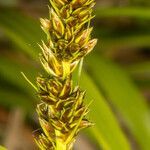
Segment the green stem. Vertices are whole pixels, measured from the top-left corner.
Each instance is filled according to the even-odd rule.
[[[62,142],[58,140],[56,142],[56,149],[54,150],[67,150],[67,145]]]

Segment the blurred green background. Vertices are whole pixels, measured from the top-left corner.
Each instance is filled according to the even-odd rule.
[[[86,57],[79,82],[82,88],[87,90],[86,102],[94,100],[90,108],[89,117],[96,125],[83,131],[79,137],[75,145],[75,149],[82,150],[149,150],[150,148],[150,60],[150,0],[97,0],[97,4],[94,10],[96,16],[92,23],[94,30],[93,36],[99,39],[97,46],[90,55]],[[23,71],[34,84],[35,79],[38,74],[43,72],[38,61],[38,55],[41,49],[36,45],[46,38],[40,27],[39,17],[48,17],[48,0],[0,0],[0,145],[6,146],[10,150],[30,150],[37,149],[33,141],[32,131],[38,128],[38,121],[35,110],[36,105],[39,101],[35,91],[24,79],[20,72]],[[74,84],[78,83],[77,76],[75,73]]]

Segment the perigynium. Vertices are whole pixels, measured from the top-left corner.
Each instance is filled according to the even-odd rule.
[[[90,27],[90,22],[93,17],[92,13],[92,9],[95,4],[94,0],[50,0],[49,15],[49,19],[40,19],[42,30],[46,33],[47,37],[47,42],[42,42],[41,46],[42,53],[40,56],[40,60],[43,67],[47,74],[37,77],[37,86],[39,98],[41,99],[41,103],[37,105],[37,111],[41,128],[34,133],[35,140],[40,150],[71,150],[77,135],[81,129],[91,126],[91,124],[86,118],[88,111],[88,107],[83,102],[85,95],[85,91],[81,90],[78,86],[74,86],[72,82],[72,73],[79,63],[88,53],[92,51],[97,42],[97,39],[91,39],[91,33],[93,28]]]

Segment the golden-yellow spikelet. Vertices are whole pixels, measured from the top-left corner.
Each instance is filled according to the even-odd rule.
[[[84,128],[92,125],[86,118],[86,114],[88,113],[88,107],[83,102],[85,91],[83,91],[77,86],[74,87],[72,81],[72,73],[77,66],[81,59],[87,55],[93,49],[97,42],[97,39],[91,39],[92,28],[88,26],[90,26],[90,20],[95,16],[92,16],[92,9],[95,4],[94,0],[50,0],[49,17],[48,19],[40,19],[42,30],[46,33],[47,37],[47,42],[40,45],[42,52],[40,58],[41,63],[44,69],[48,74],[44,76],[42,75],[37,78],[38,95],[42,102],[37,105],[37,111],[41,128],[34,133],[36,142],[38,146],[41,150],[71,150],[76,137],[79,131]]]

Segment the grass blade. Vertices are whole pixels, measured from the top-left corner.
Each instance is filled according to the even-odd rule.
[[[108,104],[104,98],[101,94],[100,91],[97,86],[93,83],[92,79],[88,76],[86,72],[83,71],[82,76],[81,74],[80,86],[87,90],[87,103],[88,103],[92,100],[94,100],[90,107],[91,110],[89,114],[92,121],[94,121],[95,125],[89,129],[91,131],[92,135],[92,137],[96,137],[95,138],[102,148],[106,150],[114,150],[118,149],[125,150],[129,150],[130,148],[129,144],[122,131],[120,128],[118,123]]]
[[[109,7],[107,8],[97,8],[96,11],[96,16],[99,17],[106,17],[104,18],[109,17],[130,17],[140,19],[146,19],[150,20],[150,9],[147,7],[148,8],[144,7],[111,7],[111,8]]]
[[[149,150],[150,144],[150,116],[148,107],[145,102],[145,99],[141,95],[128,76],[124,71],[114,64],[101,58],[96,55],[94,57],[94,55],[88,59],[87,63],[90,70],[91,75],[95,80],[96,83],[101,87],[112,102],[114,106],[119,112],[123,117],[130,130],[135,137],[137,141],[140,145],[142,150]]]

